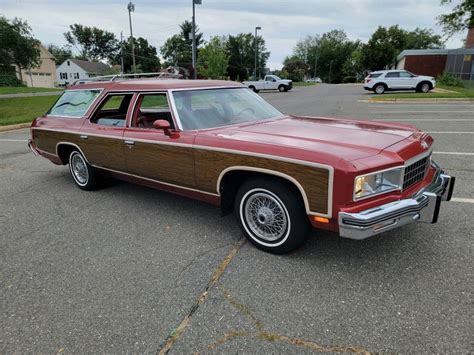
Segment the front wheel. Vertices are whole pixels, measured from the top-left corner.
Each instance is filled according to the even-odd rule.
[[[74,181],[78,187],[84,190],[92,190],[96,189],[99,185],[99,173],[89,164],[81,153],[77,150],[72,150],[69,156],[69,169]]]
[[[236,196],[234,210],[240,226],[247,239],[258,248],[267,252],[278,254],[288,253],[298,248],[305,242],[309,225],[303,203],[299,197],[298,191],[295,191],[285,184],[271,178],[259,178],[247,181],[240,188]]]
[[[426,83],[421,83],[419,86],[419,91],[423,93],[428,93],[431,89],[431,88],[430,84],[425,82]]]
[[[284,85],[280,85],[278,88],[278,89],[280,92],[284,92],[287,91],[285,86]]]

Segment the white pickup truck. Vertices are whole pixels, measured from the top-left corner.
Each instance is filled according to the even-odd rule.
[[[245,81],[242,83],[255,92],[259,92],[261,90],[278,90],[281,92],[287,91],[292,89],[292,80],[288,80],[282,79],[275,75],[266,75],[263,80],[255,81]]]

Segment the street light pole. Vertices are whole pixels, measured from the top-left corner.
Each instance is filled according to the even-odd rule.
[[[130,33],[130,37],[132,53],[132,64],[133,72],[137,71],[136,70],[135,52],[133,35],[132,26],[131,16],[131,12],[134,12],[135,8],[135,5],[130,1],[127,7],[129,14]]]
[[[120,42],[121,58],[121,73],[123,76],[124,72],[124,66],[123,49],[123,33],[121,30],[120,37]]]
[[[259,26],[257,27],[255,27],[255,35],[254,40],[255,54],[254,71],[254,80],[256,80],[257,74],[257,56],[258,52],[257,39],[257,30],[261,30],[261,27]]]
[[[198,4],[198,5],[202,4],[202,0],[192,0],[192,58],[193,78],[196,79],[197,77],[196,58],[197,50],[196,37],[195,30],[196,26],[195,21],[195,5]]]
[[[317,68],[318,56],[316,52],[315,57],[315,63],[314,74],[314,78],[316,78]]]
[[[329,73],[329,79],[328,83],[331,84],[331,78],[332,66],[333,60],[330,60]]]

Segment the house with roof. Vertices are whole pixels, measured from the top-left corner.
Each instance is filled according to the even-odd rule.
[[[93,77],[105,75],[110,68],[109,66],[103,63],[99,62],[94,62],[70,58],[69,58],[56,68],[57,77],[57,81],[59,86],[65,86],[74,82],[78,80],[88,79]]]
[[[33,68],[23,68],[20,70],[17,65],[13,65],[15,73],[18,79],[22,81],[26,86],[31,87],[41,87],[54,88],[56,84],[56,66],[54,57],[44,46],[40,44],[39,46],[40,52],[40,62],[38,66]]]

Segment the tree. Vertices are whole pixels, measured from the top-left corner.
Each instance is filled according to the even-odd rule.
[[[309,67],[309,72],[311,76],[315,75],[321,77],[323,81],[330,82],[341,82],[346,74],[343,69],[345,64],[351,56],[352,52],[360,46],[359,42],[354,42],[349,40],[345,32],[341,30],[333,30],[321,35],[309,36],[302,40],[297,42],[293,52],[293,56],[305,62]]]
[[[294,81],[298,82],[303,80],[305,76],[308,71],[309,67],[304,61],[295,56],[285,58],[284,63],[282,70],[287,73],[287,78]]]
[[[156,72],[162,67],[158,56],[156,47],[150,45],[147,40],[141,37],[133,38],[135,51],[136,65],[139,70],[143,72]],[[123,50],[124,72],[131,72],[133,63],[131,43],[130,39],[129,39],[123,43]],[[116,64],[121,64],[121,53],[120,50],[110,58],[111,63]]]
[[[257,60],[257,73],[262,74],[266,66],[267,61],[271,53],[266,50],[265,41],[260,35],[256,37],[250,33],[242,33],[235,36],[230,35],[227,44],[227,50],[229,57],[229,65],[227,69],[227,73],[231,80],[245,80],[249,77],[249,73],[253,73],[255,64],[255,41],[256,39],[258,57]]]
[[[0,67],[2,67],[2,71],[9,71],[13,63],[18,67],[20,75],[20,80],[22,80],[21,70],[38,66],[41,62],[39,46],[40,42],[34,38],[31,32],[31,29],[26,21],[16,18],[11,21],[2,16],[0,19]]]
[[[226,75],[229,60],[229,56],[226,49],[227,39],[224,37],[220,37],[216,36],[211,38],[209,42],[202,48],[200,50],[200,57],[198,69],[199,73],[203,76],[207,78],[214,79],[224,79]]]
[[[469,28],[474,26],[474,0],[463,0],[458,4],[456,5],[449,14],[443,14],[438,17],[439,24],[443,27],[443,31],[447,36],[448,38],[456,33],[461,32]],[[441,5],[453,3],[453,0],[441,0]]]
[[[70,45],[74,46],[79,50],[81,58],[92,61],[97,61],[112,58],[119,48],[119,44],[113,33],[94,27],[85,26],[78,24],[70,25],[70,31],[63,34]]]
[[[192,32],[192,23],[189,21],[184,21],[180,26],[181,32],[167,39],[163,46],[161,47],[160,51],[165,61],[166,65],[172,65],[185,67],[192,70],[192,39],[190,39],[190,35]],[[196,47],[198,48],[203,42],[202,38],[203,34],[199,32],[199,28],[196,26]],[[195,54],[197,58],[199,52]]]
[[[56,65],[60,65],[61,64],[67,59],[73,57],[70,47],[66,46],[62,46],[62,47],[56,45],[50,44],[47,48],[50,53],[54,56]]]
[[[376,70],[385,68],[395,63],[397,55],[402,51],[406,49],[418,49],[439,48],[443,48],[443,42],[440,36],[435,34],[430,30],[417,28],[413,31],[409,32],[402,29],[397,25],[386,28],[380,25],[372,35],[367,44],[363,46],[361,60],[364,67],[369,70]]]

